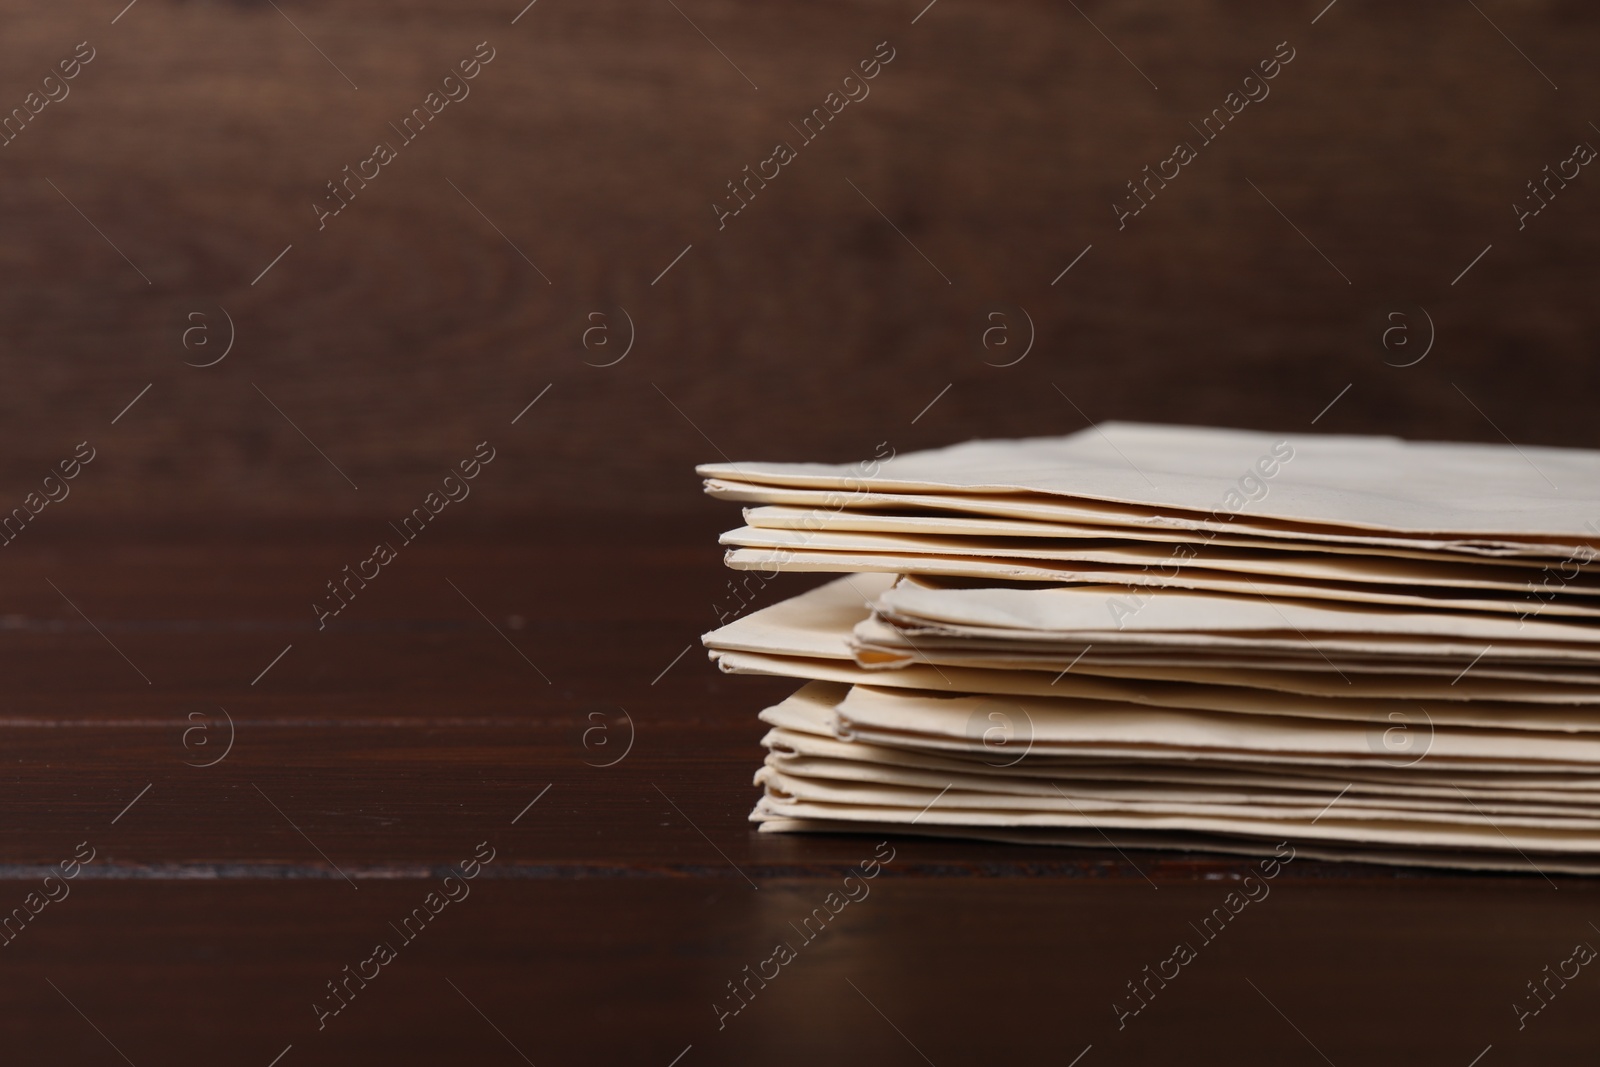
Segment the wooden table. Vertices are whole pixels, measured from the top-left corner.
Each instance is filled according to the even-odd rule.
[[[1472,1063],[1553,1063],[1591,1048],[1598,980],[1582,973],[1520,1031],[1511,1004],[1579,942],[1600,941],[1595,883],[1567,878],[1447,875],[1298,861],[1121,1028],[1114,1006],[1208,914],[1250,866],[1222,858],[892,839],[892,861],[808,943],[797,926],[879,848],[870,837],[757,835],[746,821],[762,730],[753,713],[791,688],[785,680],[719,676],[697,645],[723,581],[715,538],[721,507],[690,519],[632,527],[603,519],[466,521],[409,547],[323,631],[306,606],[320,585],[384,531],[375,523],[196,528],[59,529],[49,545],[16,542],[1,559],[8,661],[0,894],[7,909],[48,888],[53,896],[0,950],[6,1063],[261,1063],[565,1063],[1025,1062]],[[730,995],[783,941],[796,956],[739,1001]],[[94,853],[67,881],[60,863]],[[800,587],[786,579],[764,592],[767,600]],[[463,861],[494,855],[461,881]]]

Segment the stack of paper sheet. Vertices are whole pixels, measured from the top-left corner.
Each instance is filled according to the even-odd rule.
[[[767,830],[882,829],[1098,846],[1267,850],[1286,840],[1312,855],[1435,865],[1600,872],[1600,452],[1411,442],[1388,438],[1267,434],[1109,423],[1068,437],[971,444],[850,465],[747,463],[702,466],[710,494],[748,502],[744,526],[725,535],[730,566],[769,574],[790,569],[844,574],[818,589],[732,621],[704,638],[722,669],[808,679],[796,695],[765,712],[767,760],[756,779],[765,791],[752,816]]]

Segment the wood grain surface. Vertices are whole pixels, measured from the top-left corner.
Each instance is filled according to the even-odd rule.
[[[587,2],[489,3],[180,3],[101,6],[8,5],[0,55],[0,104],[18,104],[83,40],[97,56],[0,154],[0,278],[2,485],[17,499],[83,438],[102,453],[70,507],[89,513],[404,513],[476,442],[517,436],[523,450],[479,489],[500,508],[692,508],[692,463],[720,457],[847,460],[978,436],[1067,432],[1108,417],[1303,430],[1349,385],[1314,429],[1593,447],[1596,328],[1588,286],[1600,201],[1585,170],[1520,228],[1513,204],[1596,133],[1595,8],[1577,3],[1143,3],[879,3]],[[496,56],[409,144],[392,129],[485,40]],[[1283,41],[1295,56],[1209,145],[1194,130]],[[895,58],[809,143],[794,129],[886,40]],[[1200,155],[1120,230],[1113,207],[1184,140]],[[713,206],[784,140],[798,157],[719,230]],[[383,140],[398,154],[320,230],[314,205]],[[109,423],[147,383],[153,387],[114,427]],[[513,429],[509,422],[548,385],[553,388]]]
[[[1594,933],[1598,886],[1586,879],[1448,874],[1296,860],[1210,944],[1192,932],[1252,868],[1229,858],[1120,849],[1061,850],[899,837],[871,889],[807,942],[796,927],[881,848],[875,837],[758,835],[746,820],[762,730],[754,712],[793,688],[786,680],[718,675],[696,645],[723,582],[713,515],[632,528],[577,519],[463,524],[403,556],[323,631],[303,602],[367,530],[348,521],[315,538],[273,527],[121,528],[112,549],[98,524],[65,529],[50,545],[14,543],[0,559],[0,613],[9,650],[0,783],[0,904],[27,910],[28,894],[56,894],[0,945],[0,1038],[11,1062],[258,1064],[525,1062],[680,1063],[1011,1062],[1080,1062],[1467,1063],[1488,1045],[1495,1063],[1553,1063],[1592,1049],[1593,991],[1582,973],[1519,1030],[1513,1005]],[[495,854],[462,896],[404,941],[398,924],[483,844]],[[1129,990],[1181,940],[1201,944],[1200,955],[1133,1017]],[[381,940],[398,954],[334,1016],[327,985],[370,958]],[[729,990],[784,942],[797,956],[741,1008]],[[93,859],[64,882],[59,864],[92,850]],[[787,578],[762,591],[762,602],[791,592]]]
[[[716,537],[736,513],[700,496],[693,463],[724,458],[846,459],[979,437],[1070,432],[1109,418],[1595,447],[1594,175],[1528,188],[1599,139],[1593,6],[1552,2],[965,2],[306,2],[99,0],[91,5],[0,4],[0,521],[0,630],[5,670],[0,712],[0,1060],[7,1064],[706,1063],[1559,1063],[1590,1054],[1599,977],[1547,978],[1600,923],[1594,883],[1297,862],[1134,1016],[1116,1009],[1249,869],[1228,858],[903,839],[872,890],[809,943],[794,928],[878,846],[870,837],[757,835],[747,821],[762,729],[754,713],[791,690],[783,680],[719,676],[697,646],[728,593]],[[483,444],[495,458],[334,615],[329,592]],[[412,940],[395,928],[484,841],[495,859]],[[1265,59],[1294,53],[1210,143],[1196,129]],[[1120,228],[1116,207],[1182,140],[1199,150]],[[784,141],[795,154],[729,218],[728,183],[762,167]],[[385,939],[400,946],[378,977],[329,993]],[[747,977],[786,939],[799,951],[765,987]],[[393,158],[317,208],[383,142]],[[783,575],[759,593],[765,604],[814,583]],[[854,93],[812,140],[795,127]],[[85,447],[94,453],[70,481],[45,480]]]

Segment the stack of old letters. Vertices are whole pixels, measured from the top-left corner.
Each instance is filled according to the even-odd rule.
[[[1107,423],[1063,438],[978,442],[853,464],[729,463],[700,467],[711,495],[746,504],[745,525],[724,535],[730,567],[760,572],[809,571],[840,575],[817,589],[734,620],[704,638],[723,670],[807,679],[796,694],[760,714],[769,729],[755,818],[765,830],[885,830],[1049,843],[1259,852],[1289,840],[1304,854],[1398,863],[1550,871],[1600,871],[1600,453],[1573,449],[1405,442],[1394,438],[1266,433]]]

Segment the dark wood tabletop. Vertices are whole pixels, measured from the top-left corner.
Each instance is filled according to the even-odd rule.
[[[920,839],[757,834],[747,820],[762,728],[754,713],[794,687],[788,680],[719,675],[698,645],[723,582],[715,539],[721,508],[640,527],[614,517],[467,521],[411,547],[323,630],[305,605],[321,582],[383,531],[379,523],[170,529],[69,527],[0,555],[8,661],[0,891],[29,915],[0,950],[6,1062],[323,1064],[350,1062],[622,1063],[1055,1062],[1471,1063],[1563,1062],[1591,1047],[1594,993],[1582,973],[1534,1016],[1512,1010],[1581,943],[1600,941],[1598,887],[1589,879],[1449,874],[1296,860],[1281,869],[1268,894],[1205,943],[1194,930],[1255,865],[1227,857],[1106,849],[1068,850]],[[1131,992],[1184,941],[1199,954],[1138,1007]],[[787,577],[761,593],[765,603],[807,583]],[[832,894],[827,926],[801,926]]]
[[[644,1064],[989,1063],[1546,1064],[1592,1060],[1600,979],[1574,960],[1600,941],[1596,882],[1296,861],[1173,977],[1171,958],[1252,866],[1219,856],[753,832],[761,710],[794,683],[718,674],[697,644],[733,601],[715,538],[737,511],[702,497],[693,464],[746,458],[844,461],[987,436],[1070,433],[1105,419],[1597,447],[1594,276],[1600,202],[1585,147],[1600,142],[1599,8],[1575,3],[951,0],[461,0],[97,0],[79,4],[0,3],[0,519],[0,1064]],[[466,462],[478,476],[409,534],[400,529]],[[787,575],[758,590],[761,605],[814,584]]]

